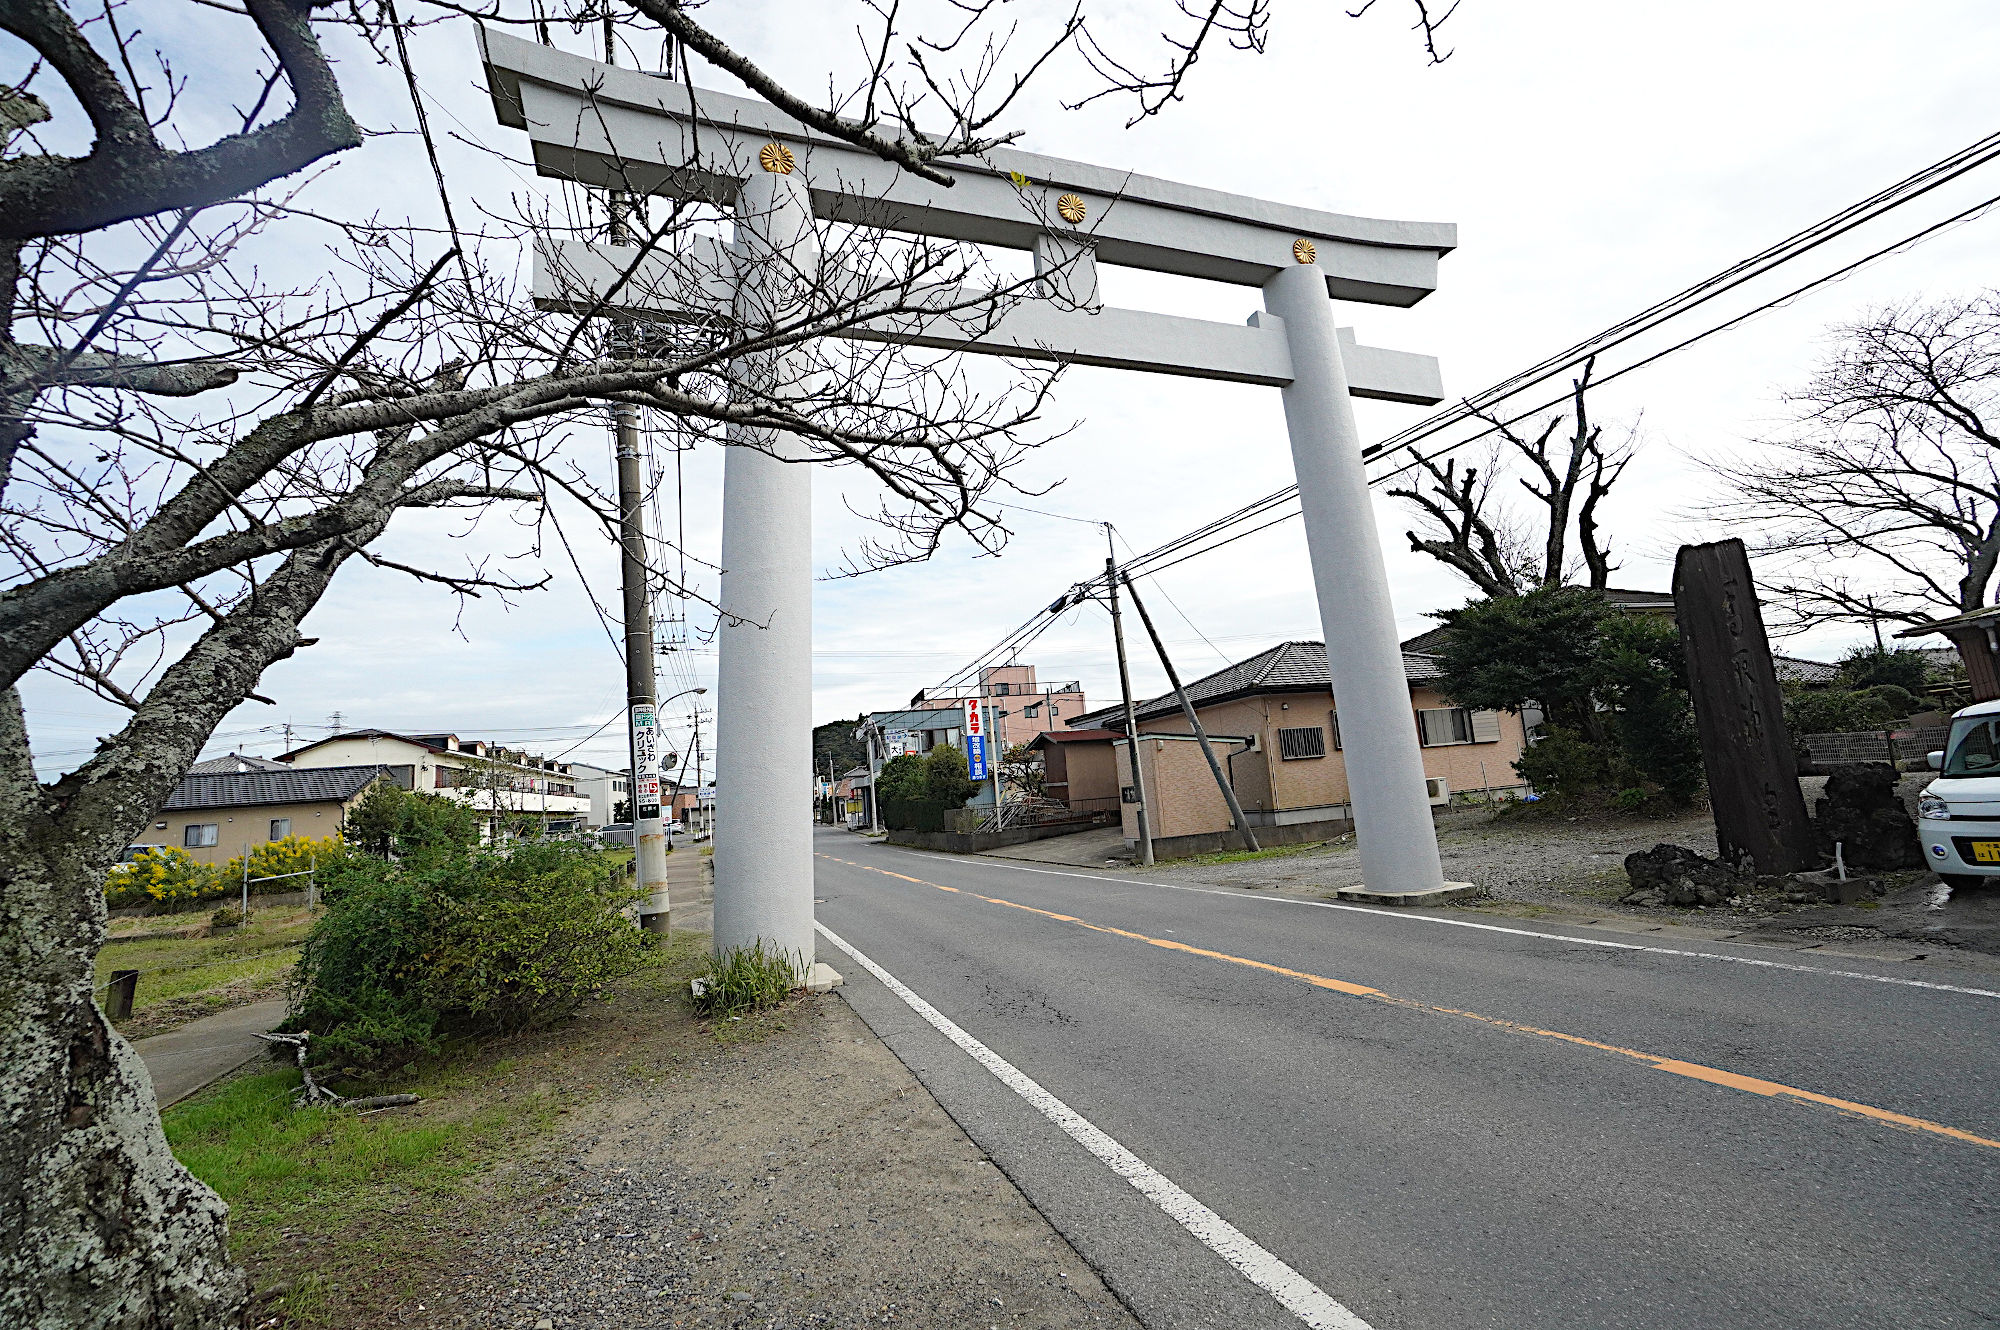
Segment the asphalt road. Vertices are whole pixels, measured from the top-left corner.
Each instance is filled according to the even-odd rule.
[[[2000,996],[1839,976],[1834,970],[2000,991],[1999,976],[1786,953],[1804,971],[1601,947],[1373,912],[906,851],[827,829],[817,843],[819,921],[909,990],[1371,1327],[1964,1327],[2000,1324]],[[825,938],[819,954],[847,976],[846,997],[1149,1327],[1296,1327],[1303,1322]],[[1771,959],[1771,950],[1703,944],[1713,955]]]

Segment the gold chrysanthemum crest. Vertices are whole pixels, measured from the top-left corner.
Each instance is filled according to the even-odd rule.
[[[773,142],[763,146],[759,153],[759,161],[762,168],[767,172],[785,175],[791,174],[796,166],[796,159],[790,149],[781,143]]]
[[[1314,263],[1316,259],[1316,247],[1309,239],[1299,238],[1293,243],[1292,250],[1296,262],[1302,265]]]
[[[1057,212],[1063,220],[1072,225],[1081,224],[1088,216],[1086,203],[1079,195],[1072,193],[1065,193],[1057,200]]]

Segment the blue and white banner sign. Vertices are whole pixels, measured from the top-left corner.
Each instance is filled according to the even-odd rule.
[[[975,782],[983,782],[989,778],[987,750],[987,737],[983,735],[967,735],[965,739],[969,778]]]

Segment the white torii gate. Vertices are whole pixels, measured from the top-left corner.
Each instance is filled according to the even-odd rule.
[[[1440,891],[1444,884],[1390,596],[1349,396],[1429,405],[1443,399],[1434,358],[1361,346],[1334,322],[1332,298],[1408,307],[1435,289],[1437,262],[1457,242],[1453,225],[1358,218],[1272,203],[1008,149],[946,164],[958,183],[941,187],[795,121],[767,104],[702,90],[482,29],[482,54],[498,119],[529,134],[539,172],[600,187],[699,198],[737,208],[735,252],[655,257],[605,245],[548,240],[537,248],[535,281],[538,303],[593,306],[623,277],[633,299],[603,301],[604,312],[682,313],[644,304],[648,272],[688,263],[712,275],[715,308],[778,299],[767,285],[729,275],[777,255],[796,268],[817,252],[814,219],[1033,251],[1038,271],[1063,284],[1064,299],[1019,301],[971,331],[948,313],[932,320],[905,312],[841,332],[846,337],[1281,387],[1336,705],[1365,882],[1371,892],[1409,899]],[[810,789],[810,469],[796,440],[731,426],[731,437],[759,445],[726,450],[718,677],[714,945],[718,951],[758,942],[811,963],[814,953]],[[1102,307],[1095,297],[1098,261],[1261,288],[1265,308],[1240,325]],[[747,372],[783,374],[783,352]]]

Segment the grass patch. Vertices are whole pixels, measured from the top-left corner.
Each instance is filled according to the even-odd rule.
[[[180,1160],[230,1204],[231,1249],[252,1264],[287,1266],[285,1312],[306,1324],[331,1323],[344,1269],[373,1263],[392,1283],[379,1291],[396,1298],[416,1293],[399,1251],[434,1218],[460,1207],[463,1180],[484,1168],[507,1142],[548,1125],[558,1108],[552,1094],[532,1092],[474,1106],[453,1102],[464,1081],[446,1066],[409,1078],[404,1087],[438,1104],[365,1116],[334,1108],[294,1109],[290,1098],[300,1079],[295,1069],[268,1072],[228,1082],[212,1095],[169,1109],[163,1117],[168,1138]]]
[[[302,906],[253,909],[248,924],[209,936],[179,936],[127,942],[101,948],[96,960],[96,983],[106,983],[114,970],[135,969],[142,971],[135,991],[134,1020],[150,1008],[167,1003],[200,1014],[233,1004],[241,994],[273,992],[297,957],[299,944],[310,926],[313,913]],[[188,1001],[217,994],[217,1002]]]
[[[712,957],[696,978],[696,990],[691,1000],[696,1012],[707,1018],[738,1016],[782,1003],[798,984],[798,972],[794,959],[756,946],[734,948],[721,957]]]
[[[599,1095],[672,1070],[675,1054],[660,1041],[676,1009],[693,1032],[677,996],[705,959],[706,935],[681,934],[649,953],[641,968],[614,985],[608,999],[559,1029],[480,1044],[463,1044],[390,1073],[364,1078],[333,1078],[332,1087],[348,1095],[416,1092],[424,1101],[414,1107],[363,1114],[332,1108],[294,1109],[297,1070],[279,1068],[228,1081],[165,1112],[164,1128],[178,1158],[229,1204],[231,1251],[248,1266],[259,1290],[274,1291],[270,1308],[293,1326],[342,1328],[395,1322],[478,1256],[472,1242],[523,1208],[544,1204],[563,1178],[547,1169],[500,1167],[527,1159],[537,1139]]]
[[[1267,848],[1254,851],[1244,850],[1215,852],[1173,861],[1180,865],[1205,866],[1283,858],[1306,853],[1323,848],[1330,842],[1315,841]]]

